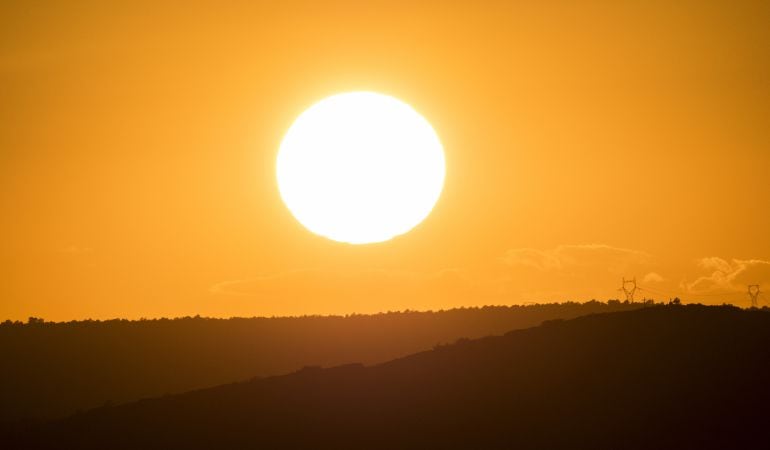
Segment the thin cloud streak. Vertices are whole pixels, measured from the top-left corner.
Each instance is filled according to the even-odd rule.
[[[502,261],[511,266],[522,266],[534,268],[542,271],[561,270],[576,267],[604,267],[612,273],[621,273],[631,265],[648,263],[652,259],[651,255],[643,251],[629,249],[600,244],[580,244],[578,245],[561,245],[549,250],[541,250],[530,248],[511,249],[502,257]]]
[[[746,290],[748,284],[766,284],[770,282],[770,261],[759,259],[736,259],[726,260],[722,258],[712,256],[697,260],[698,267],[711,273],[701,276],[691,282],[683,281],[681,285],[682,289],[689,293],[709,293],[719,291],[741,292]]]

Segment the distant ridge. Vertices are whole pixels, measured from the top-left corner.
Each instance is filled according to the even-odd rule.
[[[550,321],[538,327],[510,332],[502,336],[462,341],[374,366],[349,365],[326,369],[306,369],[289,375],[255,380],[114,407],[106,407],[14,434],[8,442],[24,444],[24,448],[198,449],[305,448],[421,448],[513,449],[556,448],[613,449],[764,448],[768,441],[767,413],[770,402],[770,314],[763,311],[747,311],[732,307],[696,306],[658,306],[634,311],[592,315],[564,321]]]
[[[175,319],[86,321],[54,323],[31,320],[28,324],[5,322],[0,325],[0,428],[3,421],[23,419],[46,419],[63,417],[80,410],[219,385],[261,376],[286,374],[308,365],[331,366],[356,362],[371,364],[382,362],[465,337],[472,338],[503,333],[513,329],[531,327],[549,319],[570,318],[592,313],[636,309],[640,304],[587,302],[505,307],[461,308],[435,312],[394,312],[370,315],[213,319],[190,317]]]

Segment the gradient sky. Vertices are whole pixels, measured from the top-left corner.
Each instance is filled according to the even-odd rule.
[[[268,315],[363,312],[618,297],[621,278],[637,276],[640,286],[691,300],[747,304],[746,283],[770,284],[770,3],[766,1],[525,1],[511,2],[387,1],[181,2],[25,1],[5,0],[0,11],[0,319],[38,316],[50,320],[122,317]],[[448,175],[442,196],[429,218],[407,235],[378,245],[352,246],[329,241],[307,232],[280,202],[275,179],[275,157],[282,136],[299,112],[332,93],[366,89],[393,95],[412,105],[431,122],[445,145]]]

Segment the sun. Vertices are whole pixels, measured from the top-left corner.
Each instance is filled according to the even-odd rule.
[[[277,159],[277,182],[282,199],[295,218],[311,232],[339,242],[358,244],[382,242],[409,231],[428,216],[441,194],[445,176],[445,160],[443,148],[437,134],[427,120],[407,104],[393,97],[373,92],[349,92],[325,98],[304,111],[292,124],[281,143]]]

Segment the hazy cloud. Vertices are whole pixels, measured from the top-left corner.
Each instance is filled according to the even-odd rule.
[[[649,263],[651,255],[643,251],[614,247],[602,244],[584,244],[582,245],[562,245],[550,250],[541,250],[529,248],[513,249],[509,250],[501,260],[511,266],[522,266],[534,268],[542,271],[559,270],[590,267],[597,268],[603,268],[613,273],[620,274],[626,271],[630,266]]]
[[[427,273],[375,269],[350,272],[319,269],[303,269],[245,279],[222,281],[211,286],[208,291],[215,296],[247,299],[275,309],[283,314],[288,314],[311,311],[321,313],[374,312],[382,310],[425,309],[440,309],[468,304],[469,300],[477,300],[489,294],[489,287],[472,281],[462,270],[448,269]]]
[[[546,301],[583,300],[617,298],[622,277],[630,278],[638,274],[647,274],[653,272],[653,256],[644,251],[594,243],[595,244],[566,244],[550,249],[521,248],[508,250],[501,259],[506,271],[506,278],[503,284],[504,298],[518,302],[533,301]]]
[[[427,274],[404,271],[374,269],[351,272],[347,272],[317,269],[302,269],[246,279],[223,281],[212,286],[209,291],[214,294],[237,295],[251,295],[268,294],[273,292],[268,288],[275,284],[292,283],[300,282],[309,283],[319,291],[324,291],[337,282],[344,281],[349,285],[360,283],[375,283],[383,287],[397,283],[405,282],[410,284],[428,282],[443,279],[459,277],[459,269],[449,269]]]
[[[58,249],[60,253],[75,255],[89,254],[93,252],[93,248],[79,246],[74,244]]]
[[[748,284],[770,284],[770,261],[755,259],[746,260],[734,259],[729,261],[718,257],[705,257],[697,261],[699,267],[704,270],[710,272],[708,275],[703,275],[691,282],[684,281],[681,286],[688,293],[706,293],[716,291],[745,291]]]
[[[655,272],[648,272],[643,278],[643,283],[659,283],[665,281],[665,279],[659,274]]]
[[[618,298],[622,278],[637,277],[643,296],[652,295],[658,299],[679,296],[686,299],[723,301],[719,293],[734,293],[727,300],[740,302],[748,284],[770,284],[770,261],[755,259],[744,260],[710,257],[697,260],[698,272],[693,273],[696,281],[679,283],[662,274],[671,273],[671,268],[661,267],[652,255],[644,251],[599,244],[575,244],[546,249],[524,248],[508,250],[502,257],[470,270],[448,269],[424,273],[386,269],[353,270],[306,269],[220,282],[210,286],[209,293],[219,301],[238,303],[245,308],[253,308],[261,314],[296,314],[313,313],[330,314],[412,309],[442,309],[456,306]]]

